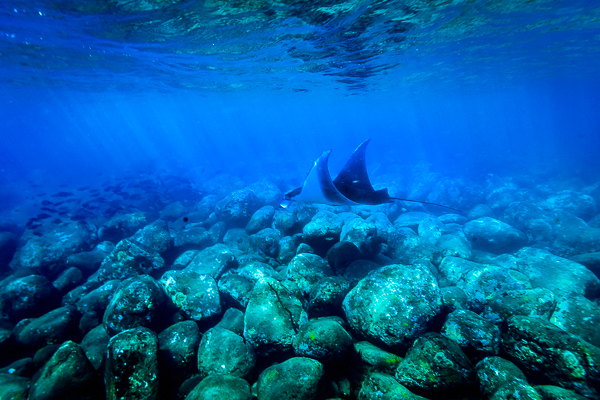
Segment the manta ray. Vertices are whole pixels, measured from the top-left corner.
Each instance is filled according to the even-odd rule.
[[[370,181],[366,167],[366,149],[371,139],[367,139],[357,147],[337,177],[332,181],[328,168],[328,161],[331,150],[324,151],[314,163],[307,176],[302,186],[286,193],[281,206],[285,208],[293,201],[319,203],[333,205],[376,205],[401,201],[405,201],[438,206],[460,212],[460,210],[439,204],[416,200],[391,197],[387,188],[375,190]]]

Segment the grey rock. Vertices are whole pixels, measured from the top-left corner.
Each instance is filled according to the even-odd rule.
[[[389,265],[371,273],[359,282],[347,295],[343,303],[343,309],[350,326],[360,336],[377,343],[381,343],[392,348],[405,349],[419,336],[427,330],[427,324],[440,312],[442,304],[441,294],[437,282],[428,269],[420,266]]]
[[[55,288],[62,294],[63,294],[75,288],[82,281],[83,277],[82,272],[78,268],[74,267],[69,267],[62,272],[52,283]]]
[[[550,290],[542,288],[532,288],[534,289],[510,290],[494,294],[490,301],[486,303],[483,313],[484,318],[495,323],[508,320],[511,316],[516,315],[528,316],[541,318],[545,320],[549,320],[556,307],[556,297]]]
[[[235,191],[216,204],[215,211],[217,218],[232,226],[241,227],[245,227],[252,215],[262,206],[261,201],[252,190],[246,188]]]
[[[113,251],[115,246],[113,243],[105,241],[99,244],[93,249],[87,252],[82,252],[71,254],[67,256],[66,265],[68,267],[76,267],[81,271],[84,277],[86,277],[98,271],[104,259]]]
[[[158,358],[159,370],[161,382],[169,386],[180,383],[197,371],[197,354],[201,336],[198,326],[194,321],[182,321],[172,325],[158,334]]]
[[[472,207],[469,211],[466,217],[470,220],[475,220],[484,217],[494,217],[495,213],[493,209],[489,206],[485,204],[476,204],[476,205]]]
[[[530,385],[524,382],[518,381],[513,381],[506,384],[498,389],[490,399],[491,400],[512,400],[516,398],[526,400],[543,400],[539,393]]]
[[[291,349],[293,338],[300,326],[307,318],[306,314],[299,299],[292,294],[289,290],[276,280],[267,277],[257,282],[251,294],[244,317],[244,337],[254,348],[258,355],[268,355],[274,353],[281,353]]]
[[[131,236],[130,240],[151,249],[160,254],[163,254],[173,248],[173,238],[172,238],[166,221],[159,219],[139,230],[135,234]]]
[[[393,375],[402,358],[390,352],[384,350],[366,341],[362,341],[354,344],[354,348],[360,360],[360,369],[362,374],[367,375],[373,373],[381,373]]]
[[[600,252],[593,252],[595,253],[590,253],[577,255],[570,257],[570,260],[578,263],[583,265],[591,271],[598,277],[600,277]]]
[[[277,230],[283,235],[289,235],[294,234],[298,227],[298,220],[295,213],[293,213],[286,211],[276,211],[273,217],[272,227]]]
[[[509,262],[510,267],[518,270],[528,277],[533,286],[545,288],[550,290],[556,294],[567,296],[572,294],[583,295],[587,293],[600,293],[600,280],[589,270],[580,264],[552,254],[542,249],[530,248],[524,248],[516,254],[514,259]]]
[[[538,385],[533,387],[539,394],[543,400],[585,400],[586,398],[577,394],[573,391],[556,386],[550,385]]]
[[[5,399],[27,399],[30,383],[30,379],[28,378],[12,374],[4,373],[0,373],[0,398]]]
[[[302,230],[304,241],[314,249],[317,254],[321,255],[325,255],[328,250],[336,243],[340,240],[344,219],[333,212],[325,211],[323,210],[314,215],[310,221],[310,222],[305,225]]]
[[[14,333],[18,342],[26,346],[36,348],[48,344],[56,344],[61,343],[73,336],[76,328],[76,321],[72,311],[66,307],[60,307],[32,320],[24,320],[20,321],[25,325],[15,327]]]
[[[59,292],[46,277],[39,275],[30,275],[23,277],[14,279],[3,288],[0,293],[1,299],[2,311],[7,314],[10,318],[16,321],[26,318],[39,317],[59,305]]]
[[[421,237],[416,234],[413,230],[405,227],[396,230],[389,244],[392,258],[396,263],[410,264],[418,260],[427,260],[437,265],[441,260],[441,255],[440,251],[436,246],[431,244]]]
[[[470,242],[461,230],[457,232],[440,236],[436,244],[436,245],[440,250],[443,257],[449,256],[458,257],[465,259],[472,259],[472,247]]]
[[[391,400],[426,400],[425,398],[414,394],[408,389],[397,381],[394,376],[378,372],[374,372],[367,375],[361,386],[358,396],[358,400],[370,400],[374,399]]]
[[[145,327],[138,327],[120,333],[112,337],[108,345],[105,372],[104,376],[107,400],[134,399],[157,399],[159,390],[158,383],[158,340],[155,333]]]
[[[442,236],[446,233],[446,229],[444,224],[436,218],[429,217],[423,220],[419,223],[417,231],[418,235],[424,239],[430,244],[435,245]]]
[[[251,400],[253,397],[248,382],[241,378],[229,375],[210,375],[204,379],[186,396],[186,400],[207,400],[211,399],[244,400]]]
[[[353,285],[357,283],[362,279],[368,275],[371,271],[381,268],[379,264],[369,260],[354,260],[348,267],[344,272],[343,277],[347,279]]]
[[[292,258],[296,255],[296,244],[294,239],[289,236],[284,236],[279,242],[279,252],[277,260],[280,264],[286,264],[290,262]]]
[[[261,206],[268,205],[274,206],[278,206],[280,202],[283,197],[283,193],[281,191],[273,182],[267,180],[263,180],[250,184],[245,188],[255,193],[259,203]]]
[[[198,349],[198,368],[199,374],[203,377],[213,374],[231,375],[246,379],[250,377],[256,364],[256,355],[252,346],[248,343],[244,341],[244,338],[229,330],[223,328],[215,327],[208,330],[203,336]]]
[[[83,351],[95,370],[99,370],[103,361],[110,338],[103,325],[101,324],[90,330],[86,335],[85,335],[80,344]]]
[[[417,339],[413,345],[407,352],[405,357],[400,363],[396,372],[396,379],[407,388],[420,390],[433,393],[449,390],[457,390],[465,387],[469,384],[474,367],[467,357],[456,343],[444,336],[437,333],[430,332]]]
[[[260,374],[257,384],[257,394],[259,400],[278,400],[292,398],[299,400],[308,400],[322,398],[323,387],[325,378],[323,365],[319,362],[312,359],[301,357],[293,357],[279,364],[273,365],[267,368]]]
[[[106,282],[99,287],[82,296],[80,300],[76,304],[78,311],[82,314],[92,311],[97,311],[103,314],[114,295],[121,285],[121,280],[111,280]]]
[[[361,218],[352,218],[344,223],[340,236],[340,241],[349,242],[355,245],[358,249],[363,257],[361,258],[368,258],[377,252],[380,238],[377,233],[378,233],[377,227],[375,223],[366,221]]]
[[[132,235],[137,231],[147,225],[149,221],[144,213],[138,212],[140,213],[134,213],[115,216],[101,226],[98,231],[98,236],[100,240],[116,243]]]
[[[560,298],[556,303],[550,322],[576,337],[586,341],[595,346],[600,347],[600,332],[597,327],[600,325],[600,306],[584,297],[579,295],[572,295],[574,296]]]
[[[326,277],[321,279],[311,287],[309,294],[309,314],[311,318],[328,316],[333,315],[341,315],[341,305],[351,286],[350,281],[345,278],[336,276]]]
[[[339,323],[333,320],[324,318],[310,321],[306,323],[300,328],[293,341],[293,345],[296,356],[315,359],[325,364],[339,361],[346,357],[353,346],[353,341],[351,336]]]
[[[489,356],[493,356],[498,355],[500,348],[500,331],[498,327],[482,318],[476,313],[466,310],[458,310],[449,314],[446,321],[442,327],[441,333],[458,344],[465,354],[474,362]]]
[[[281,240],[281,236],[279,232],[274,229],[270,228],[265,228],[254,234],[250,236],[250,242],[252,247],[255,252],[259,254],[267,257],[276,258],[279,252],[279,241]]]
[[[457,310],[466,310],[468,307],[468,299],[466,293],[461,289],[455,286],[441,287],[442,300],[444,309],[450,312]]]
[[[318,282],[321,278],[333,275],[333,271],[327,262],[319,256],[314,254],[303,253],[295,256],[289,263],[286,274],[286,278],[296,283],[300,287],[303,292],[308,294],[312,285]]]
[[[483,217],[476,220],[471,221],[465,224],[464,228],[464,232],[474,248],[490,252],[495,254],[510,253],[515,251],[527,244],[527,238],[524,233],[504,222],[488,217]]]
[[[217,285],[211,275],[197,273],[186,269],[182,271],[168,271],[164,273],[159,282],[175,306],[188,318],[199,323],[208,324],[216,319],[221,313],[221,308],[220,297]]]
[[[521,316],[515,316],[508,320],[507,327],[502,338],[502,348],[515,362],[520,367],[533,374],[541,375],[563,387],[575,390],[578,394],[588,397],[594,397],[598,396],[597,388],[600,383],[600,349],[571,335],[549,322],[536,318]]]
[[[476,368],[476,373],[480,388],[480,391],[488,398],[492,397],[500,388],[512,382],[519,381],[527,384],[527,380],[523,372],[513,363],[503,358],[495,356],[491,356],[484,359],[477,363]]]
[[[586,221],[595,216],[598,211],[598,207],[594,198],[586,194],[582,194],[569,190],[564,190],[542,202],[541,207],[547,209],[566,211]]]
[[[423,212],[409,212],[402,214],[395,220],[393,225],[397,230],[404,227],[409,228],[415,233],[418,231],[418,227],[421,222],[431,217],[431,214]]]
[[[41,370],[39,377],[30,389],[29,396],[29,400],[45,400],[70,398],[87,399],[94,398],[94,390],[89,390],[95,387],[93,380],[95,373],[95,369],[86,357],[80,346],[77,343],[70,341],[63,343]]]
[[[175,233],[173,244],[175,249],[179,252],[191,250],[201,250],[207,247],[215,244],[215,241],[206,229],[200,226],[190,224],[183,229]]]
[[[166,297],[162,288],[152,277],[145,275],[140,276],[127,279],[119,287],[107,307],[103,319],[103,323],[107,332],[111,337],[126,330],[142,326],[151,327],[156,327],[159,320],[166,307]]]
[[[66,266],[67,257],[71,254],[89,250],[90,243],[93,239],[94,231],[90,225],[82,223],[74,223],[70,224],[57,225],[50,229],[44,230],[43,235],[39,237],[33,235],[29,236],[23,235],[20,240],[20,244],[8,266],[13,270],[18,270],[23,268],[27,268],[42,274],[50,276],[60,273]]]
[[[250,237],[244,229],[238,228],[234,228],[227,231],[223,239],[223,243],[237,256],[247,253],[251,246],[250,241]]]
[[[189,272],[193,272],[199,275],[210,275],[214,280],[218,280],[223,274],[223,273],[229,269],[237,267],[238,263],[234,254],[230,251],[228,247],[223,244],[216,244],[197,253],[191,261],[185,266],[185,271]]]
[[[244,276],[242,276],[233,271],[228,271],[220,278],[217,284],[218,290],[220,295],[221,303],[226,306],[244,309],[248,303],[250,294],[255,284],[254,280]]]
[[[164,267],[165,263],[158,252],[136,241],[125,239],[116,245],[113,251],[103,261],[98,272],[97,280],[103,282],[114,279],[118,279],[123,280],[134,276],[148,274],[152,271]]]
[[[271,227],[272,222],[275,214],[275,208],[271,205],[266,205],[257,210],[252,216],[246,226],[246,232],[250,235],[257,233],[263,229]]]
[[[341,241],[332,246],[328,251],[325,258],[336,273],[343,273],[346,268],[354,261],[361,258],[361,252],[354,243],[347,241]]]
[[[10,262],[16,250],[19,238],[16,234],[11,232],[1,231],[0,234],[0,263],[7,264]]]
[[[189,211],[179,200],[166,206],[159,212],[159,216],[161,220],[168,221],[174,221],[180,218],[189,213]]]
[[[244,313],[236,308],[229,308],[224,314],[222,318],[216,326],[220,328],[227,329],[239,335],[239,336],[243,336],[244,324]]]

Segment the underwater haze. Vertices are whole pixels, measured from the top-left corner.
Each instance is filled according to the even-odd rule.
[[[594,330],[600,320],[600,6],[592,0],[446,0],[364,1],[2,0],[0,8],[0,398],[177,398],[200,399],[212,389],[229,398],[286,399],[285,386],[303,399],[376,398],[378,387],[407,398],[501,398],[500,392],[529,393],[530,398],[600,398],[600,335]],[[366,162],[368,191],[388,189],[386,201],[334,203],[326,186],[342,171],[354,177],[353,196],[367,177],[363,164],[347,162],[362,141],[369,140]],[[318,180],[305,179],[324,151],[332,149]],[[295,189],[324,198],[308,203],[289,194]],[[261,312],[283,322],[265,327]],[[60,367],[65,389],[50,373]],[[225,345],[237,348],[234,355],[218,352]],[[490,378],[504,374],[509,381],[490,383]],[[442,365],[435,354],[443,354],[453,368]],[[123,367],[138,362],[137,373]],[[285,195],[292,205],[281,207]]]

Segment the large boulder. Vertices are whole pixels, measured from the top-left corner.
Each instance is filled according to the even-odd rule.
[[[490,252],[496,254],[509,253],[517,250],[527,244],[527,236],[522,232],[504,222],[488,217],[483,217],[476,220],[466,223],[464,227],[464,232],[474,248]]]
[[[350,326],[359,336],[377,343],[381,343],[391,348],[402,349],[408,348],[417,337],[426,332],[428,324],[440,311],[442,306],[441,293],[436,280],[428,268],[420,265],[415,266],[389,265],[371,273],[361,280],[356,287],[349,292],[343,303],[343,309]]]

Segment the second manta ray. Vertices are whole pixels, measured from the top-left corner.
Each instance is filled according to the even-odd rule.
[[[460,210],[434,203],[415,200],[398,198],[389,196],[387,188],[375,190],[372,185],[368,176],[365,158],[366,148],[371,139],[367,139],[359,145],[336,178],[332,181],[328,168],[328,160],[331,150],[326,151],[315,161],[302,186],[286,193],[282,205],[286,206],[292,201],[312,202],[333,205],[376,205],[398,201],[407,201],[437,206],[461,212]]]

